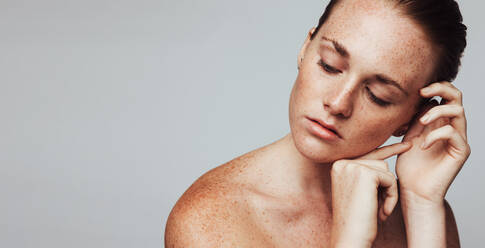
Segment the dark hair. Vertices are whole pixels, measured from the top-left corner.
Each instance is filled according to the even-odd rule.
[[[388,0],[397,4],[395,5],[402,8],[404,14],[410,17],[421,26],[432,42],[439,47],[439,54],[436,67],[432,78],[432,82],[439,81],[453,81],[456,77],[460,64],[460,60],[466,45],[466,33],[467,27],[462,23],[463,19],[457,3],[453,0]],[[328,18],[333,8],[340,0],[331,0],[320,18],[317,28],[310,38],[313,40],[320,28]]]

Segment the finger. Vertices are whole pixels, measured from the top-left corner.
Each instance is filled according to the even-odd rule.
[[[423,97],[428,97],[439,96],[446,100],[447,103],[456,103],[460,105],[462,105],[462,92],[457,88],[449,82],[444,81],[442,82],[437,82],[433,83],[426,87],[420,89],[420,92]]]
[[[458,132],[456,132],[452,126],[449,124],[434,130],[427,135],[423,144],[425,149],[429,147],[436,142],[442,140],[447,141],[450,146],[447,151],[451,157],[452,157],[462,163],[451,163],[451,165],[453,166],[446,166],[450,164],[446,162],[444,166],[438,166],[437,171],[435,172],[437,176],[441,178],[445,178],[450,175],[453,175],[453,179],[464,164],[464,163],[468,158],[471,152],[470,146],[468,144]]]
[[[385,194],[386,193],[382,192],[382,196],[380,201],[378,205],[378,215],[381,221],[384,222],[388,217],[388,216],[385,212],[384,208],[385,198]]]
[[[420,118],[420,122],[425,125],[426,125],[440,118],[446,117],[447,118],[451,118],[451,124],[460,134],[466,141],[466,121],[464,113],[464,108],[460,105],[451,105],[447,104],[445,105],[440,105],[435,107],[431,109],[424,115]]]
[[[384,202],[379,214],[382,220],[385,220],[392,212],[398,200],[398,196],[397,183],[396,179],[390,171],[386,172],[376,171],[377,173],[375,174],[377,178],[379,186],[384,189],[385,196],[384,197]]]
[[[363,159],[354,160],[359,163],[367,165],[369,167],[379,170],[383,172],[387,172],[389,171],[389,167],[387,162],[383,160],[377,160]]]
[[[390,145],[378,148],[360,157],[359,158],[359,159],[368,160],[383,160],[392,156],[395,155],[402,153],[408,150],[412,147],[412,143],[407,141],[405,142],[397,143]]]
[[[384,194],[383,190],[379,190],[378,196],[379,194],[378,201],[378,215],[382,222],[386,220],[388,216],[384,213],[384,208],[385,192]]]
[[[453,149],[449,150],[454,154],[449,155],[456,156],[461,156],[466,155],[468,148],[468,144],[458,132],[452,126],[448,124],[448,125],[443,126],[432,131],[426,136],[422,144],[421,148],[426,149],[431,146],[436,142],[441,140],[448,141],[448,144],[452,146]]]
[[[384,221],[392,212],[398,200],[398,196],[397,181],[394,175],[389,171],[382,171],[373,167],[369,166],[365,164],[361,164],[361,166],[365,167],[373,172],[374,177],[377,181],[377,186],[384,190],[384,202],[379,210],[378,216]]]
[[[438,101],[434,100],[436,99],[431,99],[431,100],[425,103],[420,109],[413,119],[410,124],[411,128],[406,132],[406,136],[404,137],[403,141],[407,141],[410,140],[414,137],[421,135],[421,134],[425,127],[422,123],[418,121],[421,117],[434,107],[439,105]]]
[[[393,184],[389,187],[386,188],[385,194],[386,194],[383,207],[384,214],[389,217],[392,213],[398,201],[398,190],[396,180],[394,177]]]

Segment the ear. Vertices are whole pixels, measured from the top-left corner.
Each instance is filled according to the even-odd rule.
[[[298,68],[300,68],[302,63],[302,61],[306,52],[307,48],[311,41],[310,39],[313,33],[315,32],[316,28],[314,27],[312,28],[311,28],[306,38],[302,47],[299,52],[298,56],[297,57],[297,62]]]
[[[396,137],[399,137],[405,135],[409,127],[409,123],[406,123],[404,124],[394,131],[392,135]]]
[[[414,124],[421,115],[422,117],[423,112],[426,112],[429,108],[430,107],[426,108],[428,103],[431,98],[424,98],[417,104],[419,105],[415,108],[417,109],[415,113],[411,119],[406,123],[402,125],[394,131],[392,135],[396,137],[399,137],[404,135],[408,132],[410,125]]]

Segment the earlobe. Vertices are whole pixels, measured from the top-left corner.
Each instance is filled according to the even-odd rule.
[[[410,125],[406,124],[400,127],[395,131],[393,132],[393,136],[398,137],[405,135],[409,126]]]

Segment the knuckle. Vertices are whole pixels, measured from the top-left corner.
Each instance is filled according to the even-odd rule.
[[[460,90],[456,90],[455,93],[455,97],[458,99],[462,99],[463,94]]]
[[[335,161],[334,164],[335,165],[342,166],[340,165],[345,165],[347,162],[347,160],[345,159],[342,159]]]
[[[469,144],[467,142],[466,144],[466,149],[465,150],[467,157],[471,154],[471,148]]]
[[[350,161],[346,159],[342,159],[334,162],[331,169],[331,173],[340,173],[348,167],[350,163]]]
[[[360,166],[355,166],[353,169],[357,175],[362,176],[369,175],[370,173],[369,167],[368,169],[367,167],[363,165],[358,165]]]
[[[334,163],[330,171],[331,177],[339,177],[352,178],[359,177],[364,174],[367,173],[366,170],[366,166],[358,163],[352,160],[339,160],[335,162]]]
[[[454,132],[454,129],[452,125],[448,124],[444,126],[443,129],[445,133],[450,134]]]
[[[358,169],[363,166],[361,166],[361,165],[355,162],[352,161],[348,163],[345,167],[346,170],[349,171],[353,170]]]
[[[385,168],[388,170],[389,170],[389,163],[386,161],[384,161]]]
[[[334,162],[331,168],[331,172],[335,172],[341,170],[341,168],[344,164],[342,160],[338,160]]]
[[[384,160],[380,160],[382,161],[379,161],[379,163],[382,167],[383,168],[387,170],[389,165],[388,166],[388,162]]]
[[[458,115],[463,115],[464,113],[464,107],[462,106],[457,106],[457,111]]]
[[[342,165],[343,161],[344,160],[338,160],[334,162],[332,168],[333,169],[337,169],[335,168],[340,166],[338,165]]]

